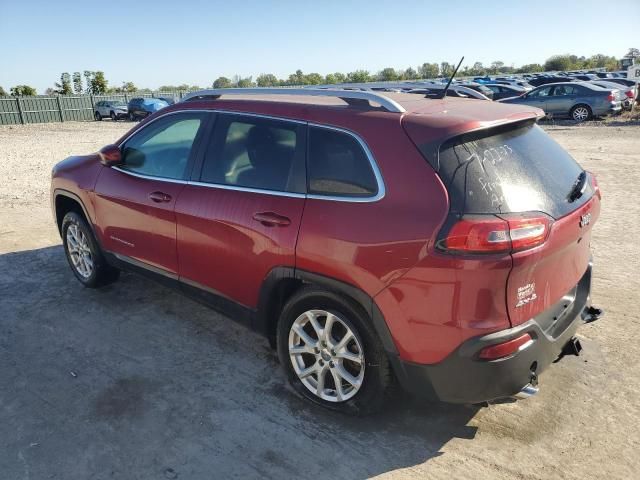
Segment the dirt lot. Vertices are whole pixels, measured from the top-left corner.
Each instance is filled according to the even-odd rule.
[[[85,479],[336,478],[357,479],[371,477],[448,479],[626,479],[637,478],[640,467],[640,326],[636,312],[640,288],[640,194],[640,126],[548,126],[548,131],[588,169],[597,173],[604,195],[601,219],[597,225],[593,247],[596,265],[593,301],[607,310],[605,319],[580,329],[585,355],[565,359],[541,376],[541,394],[527,401],[484,408],[424,403],[404,397],[379,416],[354,420],[313,408],[285,386],[285,379],[265,340],[204,307],[140,277],[124,274],[119,282],[98,292],[82,288],[69,271],[49,209],[49,172],[54,163],[70,154],[90,152],[122,135],[131,124],[103,122],[0,127],[0,451],[0,479]]]

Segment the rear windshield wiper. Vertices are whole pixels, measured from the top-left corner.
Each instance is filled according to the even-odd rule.
[[[586,171],[582,171],[579,175],[572,187],[567,198],[570,204],[571,203],[580,198],[583,194],[586,188],[587,182],[587,175]]]

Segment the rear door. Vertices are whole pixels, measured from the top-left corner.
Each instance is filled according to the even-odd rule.
[[[194,159],[195,151],[209,114],[204,112],[180,112],[159,117],[136,132],[121,145],[123,162],[120,166],[102,169],[95,188],[95,209],[102,247],[126,261],[142,264],[146,267],[158,269],[163,273],[177,275],[176,228],[174,209],[176,201],[184,187]]]
[[[260,289],[265,278],[274,267],[295,267],[295,248],[305,200],[305,174],[306,124],[255,116],[217,113],[215,127],[202,162],[194,171],[193,180],[182,192],[176,206],[179,271],[181,281],[222,298],[229,299],[251,309],[256,308]]]
[[[586,272],[589,263],[591,231],[600,211],[600,201],[590,177],[569,154],[536,125],[529,123],[515,128],[511,126],[471,134],[449,141],[439,151],[439,173],[449,192],[451,204],[451,215],[485,215],[505,219],[512,218],[545,217],[551,224],[546,241],[535,247],[512,254],[513,265],[507,281],[507,308],[512,325],[523,323],[557,302],[575,286]]]
[[[547,100],[547,112],[556,115],[568,115],[572,107],[576,104],[577,94],[578,93],[575,86],[570,85],[557,85],[552,88],[551,93]]]

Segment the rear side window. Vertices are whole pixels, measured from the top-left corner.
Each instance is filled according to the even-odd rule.
[[[378,194],[378,187],[371,163],[363,147],[358,140],[348,133],[326,128],[316,127],[309,127],[307,172],[308,180],[308,193],[317,195],[355,197],[370,197]]]
[[[529,124],[518,128],[508,127],[491,132],[487,137],[487,132],[466,135],[447,142],[441,147],[439,157],[439,173],[449,192],[452,212],[464,214],[471,213],[490,213],[494,214],[539,211],[558,218],[574,210],[591,197],[592,190],[589,184],[584,195],[574,202],[569,202],[569,195],[583,170],[570,155],[535,124]]]
[[[304,192],[304,176],[302,172],[304,167],[304,127],[296,123],[252,117],[220,114],[216,125],[211,147],[207,151],[200,178],[202,182],[248,188],[287,192]]]

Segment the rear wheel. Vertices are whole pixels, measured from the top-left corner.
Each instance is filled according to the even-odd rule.
[[[63,244],[69,265],[77,279],[85,286],[89,288],[96,288],[115,281],[119,276],[119,270],[107,264],[89,226],[81,215],[75,212],[70,212],[65,215],[62,224],[62,234]]]
[[[131,121],[135,121],[136,118],[134,114],[132,113],[134,112],[130,112],[129,115],[129,120]]]
[[[102,116],[101,115],[97,110],[94,115],[95,120],[97,121],[101,121],[102,120]]]
[[[116,116],[115,112],[111,111],[110,116],[111,120],[113,121],[117,121],[117,114]]]
[[[571,114],[571,118],[577,122],[581,122],[591,119],[592,113],[590,107],[586,105],[580,104],[573,107],[570,113]]]
[[[332,292],[310,287],[302,290],[291,298],[283,310],[278,326],[278,354],[293,387],[306,398],[327,408],[355,415],[369,414],[381,408],[392,380],[391,368],[381,343],[371,325],[371,321],[358,305]]]

